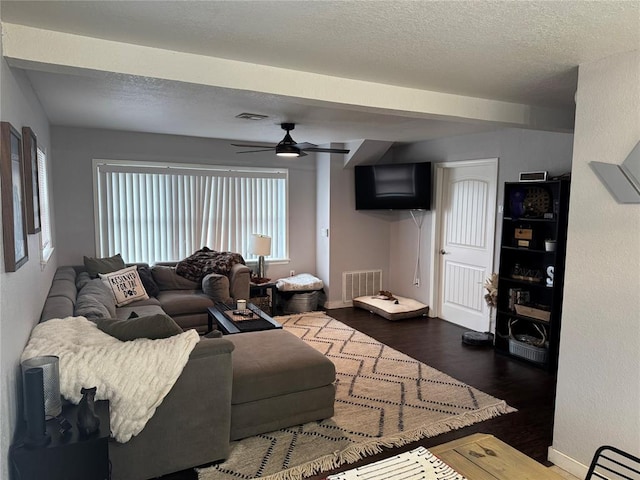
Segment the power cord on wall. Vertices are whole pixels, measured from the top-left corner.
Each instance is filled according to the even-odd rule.
[[[418,233],[417,254],[416,264],[414,273],[413,286],[419,289],[420,285],[420,269],[421,247],[421,238],[422,226],[424,218],[424,212],[420,210],[411,210],[411,215],[415,224],[418,229]],[[418,218],[416,218],[416,211],[423,214]]]

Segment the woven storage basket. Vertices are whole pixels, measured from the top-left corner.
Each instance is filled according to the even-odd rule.
[[[544,329],[539,327],[538,325],[534,325],[536,329],[540,334],[541,338],[534,337],[529,335],[519,334],[514,335],[512,331],[512,327],[518,320],[509,321],[509,353],[513,355],[518,356],[537,363],[546,363],[548,359],[548,349],[546,346],[546,335]]]
[[[548,350],[544,347],[538,347],[510,338],[509,341],[509,353],[513,355],[518,356],[537,363],[546,363],[548,358]]]

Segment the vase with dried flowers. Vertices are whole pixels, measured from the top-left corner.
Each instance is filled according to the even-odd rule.
[[[498,285],[498,277],[497,273],[493,273],[484,281],[484,288],[486,292],[484,296],[485,301],[489,307],[489,329],[485,332],[474,332],[476,331],[465,332],[462,336],[463,343],[471,345],[494,345],[494,334],[491,332],[493,323],[493,310],[497,307]]]

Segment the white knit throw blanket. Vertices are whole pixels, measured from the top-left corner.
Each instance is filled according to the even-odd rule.
[[[99,330],[95,324],[83,317],[69,317],[64,319],[53,319],[37,325],[34,329],[22,355],[22,361],[36,356],[54,355],[59,357],[60,389],[61,395],[77,405],[82,396],[80,392],[82,387],[90,388],[97,386],[96,399],[110,400],[110,419],[111,435],[119,442],[125,442],[142,431],[144,427],[180,375],[193,349],[200,339],[195,329],[165,339],[151,340],[145,339],[123,342]]]

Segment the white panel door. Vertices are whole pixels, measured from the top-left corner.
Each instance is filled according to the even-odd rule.
[[[489,327],[489,310],[484,300],[484,280],[490,276],[493,269],[497,178],[497,160],[490,161],[464,162],[457,166],[455,162],[443,170],[442,194],[438,212],[440,216],[439,275],[439,317],[446,320],[476,331],[487,331]]]

